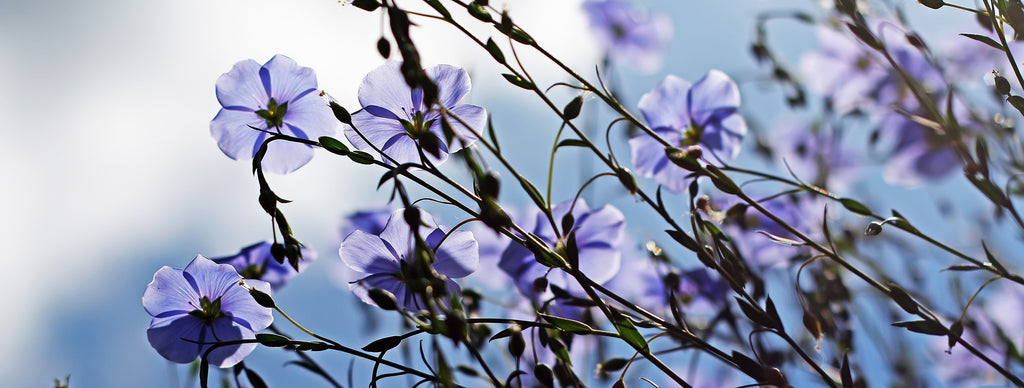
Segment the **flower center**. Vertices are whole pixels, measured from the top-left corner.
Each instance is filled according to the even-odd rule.
[[[626,36],[626,28],[623,26],[619,24],[612,24],[611,26],[611,30],[612,34],[615,39],[620,39]]]
[[[279,105],[273,98],[270,98],[266,109],[257,110],[255,113],[266,121],[267,128],[280,128],[283,124],[283,120],[287,111],[288,102],[285,102]]]
[[[414,139],[418,139],[423,135],[429,131],[429,129],[436,120],[427,120],[426,121],[422,111],[416,111],[413,115],[412,120],[399,120],[408,135]]]
[[[698,144],[700,142],[703,132],[703,127],[697,125],[691,122],[690,126],[683,132],[683,137],[680,144],[682,146],[689,146]]]
[[[239,273],[243,278],[250,279],[261,279],[265,272],[266,267],[256,264],[252,264]]]
[[[216,319],[228,317],[221,310],[221,301],[219,297],[215,300],[211,302],[208,297],[204,296],[200,301],[200,305],[198,309],[189,312],[189,315],[198,318],[208,325],[212,324]]]

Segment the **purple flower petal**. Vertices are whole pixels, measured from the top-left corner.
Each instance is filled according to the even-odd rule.
[[[195,309],[200,298],[193,287],[186,281],[182,274],[182,270],[164,266],[154,274],[153,280],[146,289],[143,296],[143,307],[151,316],[158,316],[170,313],[186,313]]]
[[[223,295],[229,290],[233,288],[238,288],[237,282],[242,279],[230,265],[213,263],[213,261],[198,254],[183,271],[184,278],[195,290],[198,295],[208,297],[212,300]]]
[[[237,108],[251,112],[258,107],[265,107],[269,97],[265,91],[258,74],[261,67],[255,60],[249,59],[235,64],[229,72],[222,75],[216,80],[216,96],[222,106],[230,109]]]
[[[460,68],[451,65],[441,64],[425,70],[429,78],[435,82],[439,89],[439,93],[438,98],[440,103],[449,109],[455,107],[469,92],[471,88],[471,81],[466,71]]]
[[[691,119],[687,103],[689,90],[692,88],[690,83],[673,75],[668,75],[650,92],[643,95],[639,102],[639,107],[645,119],[652,128],[671,128],[681,132],[690,126]]]
[[[258,148],[257,137],[261,143],[265,136],[262,132],[255,130],[249,127],[262,128],[266,126],[264,120],[251,112],[222,109],[211,122],[211,135],[217,140],[218,146],[224,154],[234,160],[242,160],[251,159]]]
[[[147,337],[152,347],[163,357],[170,361],[178,363],[188,363],[194,361],[199,355],[202,345],[187,343],[182,338],[197,341],[206,325],[198,318],[186,314],[176,316],[171,319],[154,320],[154,324],[147,331]]]
[[[710,70],[704,77],[693,85],[689,92],[688,104],[690,114],[693,120],[697,125],[704,126],[722,110],[733,112],[739,109],[740,103],[739,89],[733,80],[724,73],[717,70]]]
[[[343,241],[339,250],[339,255],[350,268],[360,272],[370,274],[386,272],[398,272],[400,267],[398,260],[405,252],[405,246],[394,246],[387,243],[379,237],[360,231],[354,231]]]
[[[286,101],[290,102],[304,97],[316,91],[317,87],[316,75],[313,69],[300,66],[292,59],[278,53],[262,66],[261,71],[265,70],[268,74],[271,87],[270,96],[279,102]]]
[[[479,264],[479,251],[478,244],[471,232],[467,231],[452,231],[436,249],[436,260],[432,265],[438,272],[452,278],[459,278],[464,277],[475,271]],[[444,237],[444,232],[440,229],[436,229],[434,233],[431,233],[430,237]],[[434,242],[428,237],[427,242],[433,246]]]
[[[359,88],[358,97],[360,104],[364,107],[377,106],[389,111],[405,119],[410,118],[413,111],[412,91],[405,82],[400,70],[401,62],[390,60],[383,65],[373,70],[365,76]]]
[[[640,134],[629,140],[634,170],[641,176],[654,178],[656,182],[673,192],[680,193],[684,191],[689,180],[685,177],[690,173],[671,162],[665,154],[663,146],[652,137],[645,134]],[[654,130],[660,137],[671,144],[679,144],[682,140],[681,134],[677,131],[665,128]]]

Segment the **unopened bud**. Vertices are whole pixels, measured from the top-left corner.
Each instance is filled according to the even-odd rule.
[[[695,160],[702,158],[702,147],[699,145],[692,145],[685,148],[684,151],[687,158]]]
[[[548,282],[545,277],[539,277],[534,280],[533,285],[533,291],[537,293],[542,293],[547,290]]]
[[[389,291],[378,288],[373,288],[368,291],[368,295],[373,302],[379,307],[384,310],[397,310],[398,308],[395,296]]]
[[[919,0],[919,3],[929,8],[934,9],[938,9],[944,6],[945,4],[943,0]]]
[[[995,90],[998,94],[1003,95],[1008,95],[1010,92],[1010,88],[1011,88],[1010,84],[1006,78],[1000,75],[996,75],[994,79],[995,86]]]
[[[867,236],[875,236],[881,233],[882,229],[882,224],[878,222],[871,222],[866,229],[864,233]]]
[[[249,288],[249,293],[259,305],[268,308],[274,308],[276,305],[272,297],[267,293],[259,290],[255,288]]]

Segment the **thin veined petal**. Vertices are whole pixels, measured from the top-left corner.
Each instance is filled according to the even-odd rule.
[[[466,70],[450,65],[440,64],[425,70],[429,78],[437,84],[438,88],[438,99],[445,107],[450,108],[455,107],[461,100],[471,90],[471,82]]]
[[[233,320],[252,331],[257,331],[262,330],[269,326],[273,320],[272,309],[261,306],[254,300],[247,288],[240,286],[230,288],[221,298],[221,310],[230,313]],[[269,295],[272,291],[269,283],[261,280],[246,279],[245,284]]]
[[[484,108],[473,105],[460,105],[448,110],[459,119],[451,118],[449,121],[454,132],[466,140],[466,146],[472,145],[477,139],[475,133],[482,133],[486,130],[487,116],[487,112]],[[440,127],[441,123],[439,118],[431,127],[431,131],[435,133],[440,139],[444,139],[443,132]],[[453,141],[452,146],[452,152],[462,149],[462,144],[457,141]],[[465,122],[472,130],[467,129],[461,122]]]
[[[387,244],[379,237],[357,230],[344,239],[340,247],[339,254],[343,261],[353,270],[368,274],[385,273],[400,273],[400,267],[398,262],[400,254],[405,252],[397,252],[393,249],[404,249],[404,247],[394,247]]]
[[[198,341],[206,327],[202,320],[186,314],[176,319],[154,321],[155,325],[151,325],[147,331],[147,337],[152,347],[163,357],[170,361],[178,363],[190,363],[200,355],[201,345],[189,342],[182,339]]]
[[[738,109],[740,105],[740,92],[735,82],[724,73],[717,70],[711,70],[700,80],[694,84],[689,93],[688,104],[693,121],[698,125],[704,125],[719,109]]]
[[[407,136],[405,130],[397,120],[383,120],[375,117],[364,110],[361,110],[352,115],[352,122],[354,127],[346,125],[344,133],[349,142],[357,149],[373,153],[374,151],[370,144],[372,144],[379,149],[383,148],[386,143],[393,141],[394,137]],[[364,137],[369,140],[369,144],[362,138]],[[357,128],[359,132],[355,132]]]
[[[222,109],[211,122],[210,127],[211,134],[224,154],[234,160],[247,160],[253,157],[253,147],[261,132],[249,127],[262,128],[266,126],[266,121],[251,112],[237,111]]]
[[[317,88],[316,76],[314,70],[308,67],[299,66],[294,60],[284,55],[277,54],[261,67],[269,73],[271,89],[270,96],[274,98],[278,103],[289,102],[299,97],[313,93]]]
[[[270,143],[261,164],[263,171],[276,174],[286,174],[294,171],[309,162],[313,158],[314,151],[309,145],[283,140],[277,140]]]
[[[687,106],[687,96],[692,84],[674,75],[668,75],[650,92],[642,96],[638,105],[647,122],[652,128],[665,127],[672,128],[680,131],[689,127],[691,119]]]
[[[182,275],[182,270],[164,266],[154,274],[152,282],[147,286],[142,299],[144,309],[153,317],[169,312],[187,312],[197,309],[200,297]]]
[[[223,107],[244,107],[256,110],[263,108],[269,100],[258,75],[260,65],[252,59],[248,59],[236,63],[229,72],[221,75],[216,82],[216,91],[217,99]]]
[[[205,340],[211,342],[222,342],[256,338],[254,333],[246,328],[235,324],[229,319],[224,318],[216,320],[206,330],[207,335]],[[256,347],[256,343],[247,343],[245,344],[240,344],[220,346],[209,352],[208,359],[210,364],[222,368],[231,367],[246,358]],[[200,356],[213,346],[213,344],[203,346]]]
[[[395,297],[398,305],[408,310],[418,310],[416,300],[406,286],[393,274],[374,274],[363,278],[349,284],[349,289],[359,298],[364,302],[371,305],[376,305],[374,301],[368,296],[368,291],[374,288],[378,288],[392,293]]]
[[[184,277],[196,290],[199,296],[209,298],[211,301],[222,296],[232,287],[238,287],[237,282],[242,278],[237,273],[234,268],[226,264],[218,264],[207,258],[201,255],[197,255],[183,270]]]
[[[289,102],[289,106],[284,118],[284,122],[289,125],[299,128],[308,135],[310,140],[315,140],[322,136],[330,136],[334,134],[339,123],[326,103],[320,98],[316,96],[306,96],[308,97],[295,101]]]
[[[475,271],[479,263],[479,246],[470,231],[452,231],[436,249],[436,259],[433,266],[438,272],[452,278],[460,278],[466,276]],[[431,233],[430,237],[434,237],[435,235],[444,236],[444,232],[439,229],[435,229],[435,233]],[[428,238],[428,243],[431,243]]]
[[[577,218],[575,231],[578,245],[583,246],[595,241],[611,245],[617,245],[621,240],[624,234],[625,222],[625,218],[621,211],[610,205],[606,205],[595,211],[591,211]]]
[[[373,70],[365,76],[359,88],[358,97],[360,103],[363,107],[374,105],[388,110],[400,117],[410,117],[413,110],[412,92],[401,74],[400,68],[401,62],[395,61],[388,61],[381,66]]]

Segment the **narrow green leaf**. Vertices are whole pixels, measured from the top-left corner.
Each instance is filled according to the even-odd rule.
[[[1003,46],[998,42],[991,38],[987,36],[977,34],[965,33],[961,33],[961,35],[974,40],[985,44],[998,50],[1003,51]]]
[[[551,315],[540,313],[538,315],[561,330],[571,333],[580,334],[584,334],[592,332],[593,328],[582,322],[574,320]]]
[[[916,320],[912,321],[903,321],[892,323],[892,326],[905,328],[913,332],[938,336],[947,336],[948,331],[942,324],[936,321],[924,320]]]
[[[535,86],[531,82],[522,78],[517,75],[507,73],[503,73],[502,76],[509,82],[516,86],[529,90],[533,90]]]
[[[318,140],[321,146],[328,151],[337,155],[346,156],[350,151],[348,147],[338,140],[327,136],[322,136]]]
[[[856,214],[864,216],[871,216],[874,214],[868,207],[853,199],[847,198],[841,198],[839,201],[846,209]]]
[[[365,351],[377,353],[386,351],[396,347],[402,342],[403,338],[400,336],[389,336],[373,341],[361,349]]]
[[[567,147],[583,147],[587,149],[588,145],[585,141],[578,139],[565,139],[560,141],[556,147],[556,148]]]
[[[638,350],[642,350],[643,353],[649,353],[649,346],[644,337],[639,332],[628,318],[617,313],[613,313],[613,324],[622,339]]]
[[[348,154],[350,160],[356,163],[365,165],[369,165],[374,163],[374,158],[368,153],[361,151],[354,151]]]
[[[493,40],[492,38],[488,38],[486,45],[486,49],[497,62],[501,64],[505,64],[506,60],[501,50]]]

